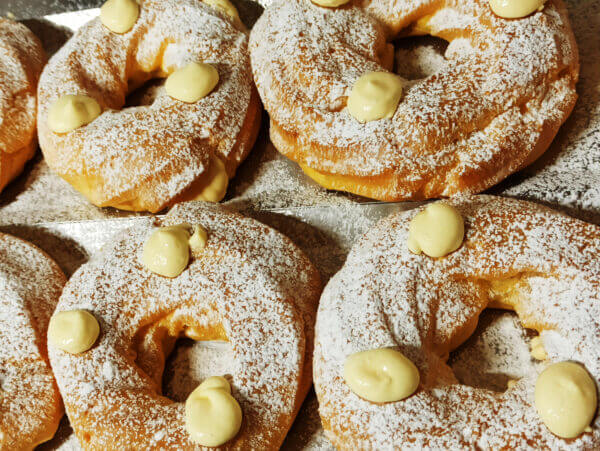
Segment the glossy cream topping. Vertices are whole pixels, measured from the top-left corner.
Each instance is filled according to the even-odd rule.
[[[141,259],[144,266],[149,270],[162,276],[171,278],[176,277],[184,271],[188,264],[190,255],[190,247],[189,243],[190,235],[189,226],[185,225],[177,225],[157,228],[148,238],[144,245]]]
[[[548,356],[543,343],[542,338],[538,336],[531,339],[531,356],[538,360],[545,360]]]
[[[597,397],[596,384],[584,367],[577,363],[566,361],[553,364],[544,370],[538,377],[535,388],[535,403],[538,414],[544,423],[552,433],[563,438],[575,438],[587,430],[593,419],[597,406]]]
[[[350,0],[311,0],[313,3],[320,6],[334,8],[345,4]]]
[[[200,200],[213,203],[221,201],[226,195],[229,180],[224,163],[218,156],[214,155],[211,158],[209,167],[205,177],[206,182],[200,193],[196,196],[195,200]]]
[[[189,244],[190,248],[193,252],[199,252],[205,248],[208,240],[208,232],[203,226],[199,225],[194,225],[193,229],[193,233],[189,240]]]
[[[98,117],[101,113],[101,107],[95,99],[84,95],[64,95],[56,100],[50,108],[48,116],[48,125],[51,130],[56,133],[66,133],[88,124]]]
[[[233,4],[228,0],[203,0],[203,2],[223,12],[229,16],[236,21],[240,21],[239,15],[237,10]]]
[[[134,0],[109,0],[100,8],[100,18],[103,25],[111,31],[120,34],[130,31],[138,20],[140,11],[138,3]]]
[[[545,2],[545,0],[489,0],[490,6],[493,12],[497,15],[503,18],[513,19],[514,18],[522,18],[542,9]]]
[[[384,403],[402,400],[415,392],[419,383],[419,372],[415,365],[400,352],[389,348],[381,348],[356,353],[351,355],[346,359],[344,367],[344,380],[353,392],[362,398],[373,402]]]
[[[87,311],[83,310],[71,310],[55,313],[50,319],[48,331],[48,340],[54,347],[73,354],[80,354],[90,349],[96,341],[99,335],[100,329],[99,324],[95,317]]]
[[[597,281],[600,270],[600,231],[596,225],[587,224],[539,205],[507,198],[478,195],[447,200],[461,212],[465,222],[465,242],[457,251],[442,259],[415,258],[406,245],[408,230],[414,211],[405,211],[390,215],[357,240],[343,267],[326,287],[320,301],[316,335],[314,380],[327,435],[340,448],[361,449],[367,441],[373,449],[397,449],[408,443],[416,449],[531,449],[533,442],[536,448],[574,450],[597,449],[600,442],[600,418],[594,418],[593,432],[568,442],[554,435],[541,421],[534,406],[534,391],[538,373],[547,365],[530,359],[526,328],[540,329],[549,358],[553,361],[572,360],[582,362],[595,380],[600,380],[600,350],[595,332],[600,314],[600,294]],[[386,405],[370,404],[351,394],[341,375],[347,356],[358,350],[393,346],[401,344],[402,350],[419,368],[421,380],[418,392],[401,402]],[[470,342],[487,363],[485,374],[504,375],[495,379],[495,389],[501,390],[506,378],[518,378],[518,384],[501,394],[485,388],[491,379],[486,376],[483,387],[468,373],[472,369],[481,369],[482,362],[468,356],[459,370],[453,357],[450,368],[443,360],[447,354],[440,350],[440,344],[459,338],[461,342],[490,300],[487,281],[516,276],[523,282],[517,306],[518,316],[507,315],[513,327],[502,321],[494,333],[491,348],[482,345],[480,333],[475,333]],[[457,383],[456,378],[471,385]]]
[[[241,426],[242,418],[242,409],[231,393],[231,386],[224,377],[209,377],[191,393],[185,402],[185,413],[186,429],[193,441],[203,446],[213,447],[222,445],[233,438],[238,432]]]
[[[464,222],[460,213],[452,206],[443,202],[438,202],[429,205],[412,219],[409,228],[408,247],[411,252],[417,254],[423,253],[431,257],[441,257],[447,255],[460,247],[464,238]]]
[[[231,387],[228,381],[224,377],[220,376],[211,376],[203,381],[189,396],[192,396],[204,390],[211,389],[220,389],[224,390],[228,393],[231,393]]]
[[[212,64],[192,62],[170,74],[166,80],[165,87],[167,94],[173,98],[188,103],[194,103],[209,94],[215,87],[219,80],[219,73]]]
[[[360,77],[354,84],[347,101],[347,107],[350,114],[361,123],[387,118],[391,118],[395,112],[402,96],[402,82],[400,77],[395,74],[387,72],[370,72]]]

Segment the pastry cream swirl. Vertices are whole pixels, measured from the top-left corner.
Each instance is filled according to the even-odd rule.
[[[48,116],[48,125],[51,130],[56,133],[66,133],[81,127],[90,123],[101,114],[101,107],[95,99],[84,95],[64,95],[56,100],[50,108]]]
[[[361,123],[387,118],[391,118],[395,112],[402,95],[402,82],[399,76],[388,72],[370,72],[362,76],[354,83],[347,101],[347,106],[349,113]]]
[[[596,384],[584,367],[577,363],[565,361],[553,364],[545,369],[539,376],[535,388],[535,406],[540,417],[551,432],[562,438],[575,438],[587,430],[594,417],[597,406],[597,397]]]
[[[399,351],[387,348],[381,348],[356,353],[349,356],[346,360],[344,367],[344,379],[352,391],[360,397],[369,401],[380,403],[399,401],[409,396],[415,392],[419,383],[419,372],[415,365]]]
[[[223,444],[235,437],[241,427],[242,417],[241,407],[231,394],[231,386],[225,378],[217,376],[207,379],[194,390],[186,400],[185,407],[186,428],[192,440],[202,446],[215,447]]]
[[[545,0],[489,0],[490,6],[493,12],[500,17],[509,19],[522,18],[542,9],[545,2]]]
[[[134,0],[109,0],[101,7],[100,16],[102,24],[111,31],[115,33],[122,34],[131,30],[139,18],[139,4]]]
[[[464,222],[462,216],[455,208],[448,204],[443,202],[438,202],[429,205],[422,211],[413,218],[409,226],[408,248],[412,252],[418,254],[422,252],[431,257],[442,257],[454,251],[460,247],[464,238]]]
[[[192,62],[170,74],[165,83],[165,89],[167,94],[171,97],[186,103],[194,103],[209,94],[215,87],[219,80],[219,74],[215,67],[209,64]]]
[[[72,354],[80,354],[90,349],[94,344],[99,336],[100,328],[97,320],[92,314],[84,310],[71,310],[55,313],[50,320],[48,330],[48,339],[51,344],[57,348]]]

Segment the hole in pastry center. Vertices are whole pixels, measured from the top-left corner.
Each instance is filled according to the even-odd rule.
[[[172,400],[178,402],[185,402],[189,394],[205,379],[212,376],[223,376],[230,380],[231,366],[234,361],[232,345],[228,342],[222,341],[196,341],[185,337],[177,340],[172,351],[165,361],[165,367],[162,380],[162,394]]]
[[[233,348],[217,313],[212,307],[205,310],[191,312],[184,307],[140,328],[135,335],[132,344],[136,367],[152,381],[157,395],[161,395],[175,402],[184,402],[189,394],[202,382],[210,376],[222,376],[231,381],[231,376],[234,372]]]
[[[530,351],[530,342],[532,338],[538,335],[535,331],[523,328],[517,314],[512,311],[488,308],[481,313],[477,327],[475,331],[466,342],[450,353],[448,363],[460,383],[477,388],[487,389],[498,392],[503,392],[507,389],[509,381],[517,380],[533,371],[538,364],[532,357]]]
[[[164,90],[165,78],[155,77],[147,81],[140,86],[133,86],[126,97],[125,104],[123,108],[127,108],[141,106],[150,106],[155,100]]]
[[[432,36],[411,36],[397,39],[393,41],[394,49],[394,65],[393,70],[402,77],[408,80],[417,80],[426,78],[444,69],[448,63],[445,55],[450,44],[443,39]]]

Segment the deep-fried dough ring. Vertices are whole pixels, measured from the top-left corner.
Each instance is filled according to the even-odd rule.
[[[37,143],[36,134],[36,114],[37,110],[36,91],[39,78],[46,60],[45,54],[41,44],[36,36],[25,26],[8,19],[0,18],[0,191],[14,178],[21,172],[25,163],[34,155]]]
[[[9,235],[0,234],[0,445],[0,450],[31,450],[37,445],[52,438],[64,413],[60,396],[48,359],[46,341],[48,323],[57,303],[66,279],[56,263],[34,245]]]
[[[228,340],[232,345],[234,361],[228,363],[232,392],[243,411],[242,428],[235,438],[223,445],[220,449],[278,449],[286,434],[310,386],[314,320],[320,289],[319,274],[300,250],[287,238],[254,220],[200,203],[183,203],[174,207],[163,221],[149,221],[122,234],[77,271],[68,283],[56,311],[83,308],[93,313],[100,322],[101,334],[96,346],[81,355],[72,355],[51,346],[49,353],[70,421],[83,447],[87,449],[197,449],[184,428],[184,405],[161,396],[161,382],[165,361],[177,337],[185,335],[197,340]],[[207,248],[193,253],[191,262],[185,271],[172,280],[153,274],[138,262],[143,243],[154,225],[173,225],[182,223],[201,224],[208,232]]]
[[[421,199],[482,191],[538,158],[546,149],[574,106],[579,68],[578,53],[565,8],[560,0],[548,0],[542,11],[520,20],[501,19],[493,14],[486,0],[353,1],[337,9],[322,8],[306,0],[277,1],[265,11],[251,32],[250,47],[254,77],[261,97],[271,119],[271,139],[280,152],[300,164],[308,175],[327,188],[346,191],[381,200]],[[346,111],[346,101],[354,81],[366,72],[392,69],[392,50],[388,42],[399,36],[429,34],[449,41],[447,67],[424,80],[406,83],[404,96],[392,118],[361,124]]]
[[[247,32],[222,13],[198,0],[141,0],[140,16],[132,30],[124,35],[110,32],[97,18],[82,27],[50,61],[41,78],[39,90],[39,132],[40,144],[48,165],[96,205],[155,212],[186,198],[193,198],[202,188],[212,154],[221,157],[230,179],[250,150],[257,135],[260,122],[260,102],[252,82],[247,47]],[[161,78],[193,61],[210,63],[216,66],[221,81],[208,96],[190,104],[173,99],[160,88],[149,105],[124,108],[127,94],[151,79]],[[52,133],[47,124],[48,110],[58,97],[70,94],[84,94],[97,100],[103,111],[102,115],[86,126],[64,134]]]
[[[397,213],[383,220],[357,242],[342,269],[327,285],[321,299],[316,327],[314,377],[324,427],[328,436],[338,449],[598,449],[600,445],[600,418],[596,417],[592,429],[576,439],[564,440],[552,434],[537,416],[533,395],[537,374],[532,371],[503,393],[461,385],[446,362],[449,353],[467,339],[475,329],[480,312],[488,306],[515,309],[524,327],[539,331],[549,358],[547,363],[570,360],[582,363],[598,384],[600,376],[600,229],[536,204],[487,196],[473,196],[452,202],[465,218],[466,233],[463,245],[454,253],[439,259],[413,254],[407,249],[408,225],[417,211]],[[397,347],[416,364],[420,371],[421,383],[414,395],[399,402],[377,404],[363,400],[349,390],[342,377],[345,358],[354,352],[381,347]]]

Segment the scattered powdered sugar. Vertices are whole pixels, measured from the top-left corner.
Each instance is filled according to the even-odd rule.
[[[444,46],[442,42],[436,41],[432,38],[424,37],[422,38],[410,38],[409,42],[401,41],[397,42],[395,46],[395,58],[394,71],[409,82],[413,80],[423,79],[443,70],[448,63],[447,58],[443,51]]]
[[[12,153],[28,145],[35,137],[36,87],[44,62],[44,56],[39,41],[26,27],[11,20],[0,18],[0,146],[2,152]]]
[[[57,424],[62,414],[59,393],[47,358],[46,345],[46,333],[49,321],[66,279],[57,265],[39,249],[28,243],[12,236],[0,234],[0,345],[0,397],[2,421],[2,433],[0,445],[3,449],[27,449],[48,438],[47,433],[53,433],[52,426]]]
[[[531,357],[529,341],[530,337],[526,330],[521,326],[516,313],[490,309],[483,311],[479,318],[477,328],[473,335],[450,356],[448,364],[452,369],[457,379],[462,383],[473,387],[484,388],[500,392],[506,391],[509,380],[515,381],[535,371],[541,364]]]
[[[253,220],[201,203],[178,204],[164,219],[149,220],[120,234],[77,271],[66,286],[57,310],[83,308],[92,312],[101,323],[101,337],[93,349],[76,357],[50,346],[50,357],[71,423],[80,441],[92,447],[127,447],[134,443],[143,448],[170,447],[193,447],[185,431],[183,405],[161,396],[162,361],[160,343],[161,321],[169,320],[175,337],[192,325],[211,329],[222,323],[230,343],[232,359],[227,361],[227,377],[231,380],[234,394],[244,413],[244,426],[237,440],[238,446],[259,449],[280,445],[306,391],[298,385],[309,376],[311,366],[305,355],[312,347],[312,328],[319,292],[319,276],[307,258],[284,236]],[[209,232],[208,244],[201,254],[195,254],[187,269],[175,279],[162,278],[147,271],[139,262],[142,245],[155,224],[201,223]],[[196,375],[201,378],[219,367],[207,365],[206,372]]]
[[[254,211],[281,208],[292,206],[297,207],[314,205],[325,206],[336,206],[340,207],[354,205],[358,202],[366,202],[367,199],[338,192],[327,191],[305,175],[296,164],[278,152],[270,141],[260,140],[246,160],[240,167],[237,174],[230,184],[227,205],[233,205],[236,209]]]
[[[581,67],[580,81],[577,87],[579,97],[572,115],[559,133],[546,154],[535,164],[510,179],[498,189],[503,193],[517,197],[543,201],[566,208],[570,213],[600,223],[600,94],[598,77],[600,64],[600,41],[596,38],[600,33],[600,3],[596,0],[567,0],[575,35],[579,44]]]
[[[217,374],[226,375],[230,374],[232,364],[235,360],[231,344],[220,342],[185,341],[180,342],[167,361],[164,374],[164,394],[175,401],[184,401],[187,397],[205,378]],[[321,426],[316,397],[313,391],[311,390],[282,446],[281,450],[294,450],[315,451],[334,450],[324,435]]]
[[[314,169],[331,173],[363,177],[379,175],[396,176],[403,182],[389,189],[388,198],[404,199],[419,196],[435,196],[483,190],[516,171],[537,149],[537,145],[563,123],[576,99],[574,88],[578,72],[578,58],[566,12],[558,1],[547,1],[543,11],[521,20],[509,21],[496,18],[485,0],[450,1],[432,13],[434,2],[427,0],[394,3],[392,12],[388,1],[374,1],[364,7],[354,6],[337,9],[320,8],[309,1],[277,1],[264,12],[251,31],[250,50],[255,80],[272,123],[294,138],[294,143],[286,144],[285,139],[272,130],[272,136],[281,152]],[[439,72],[416,83],[409,83],[393,118],[361,124],[345,111],[346,98],[355,80],[367,71],[382,70],[390,34],[386,30],[400,30],[430,13],[427,26],[431,34],[448,40],[461,39],[459,46],[452,47],[454,59]]]
[[[231,374],[235,368],[235,354],[230,343],[226,342],[213,342],[191,341],[177,346],[166,363],[163,378],[164,395],[175,401],[184,402],[192,391],[203,381],[207,378],[216,375],[226,376]]]
[[[525,371],[513,375],[521,378],[514,387],[502,392],[458,384],[455,375],[445,362],[451,341],[485,308],[492,296],[493,282],[519,277],[521,282],[511,287],[519,294],[511,299],[524,327],[538,329],[551,362],[570,360],[581,362],[597,381],[600,377],[600,306],[598,299],[600,272],[600,233],[598,228],[537,205],[515,200],[482,196],[451,200],[465,218],[466,238],[459,250],[440,260],[410,253],[406,245],[409,223],[416,211],[394,214],[383,220],[356,243],[341,271],[331,279],[322,296],[317,320],[314,371],[315,384],[328,436],[339,448],[408,449],[506,448],[519,449],[532,446],[553,449],[592,449],[600,446],[600,419],[596,419],[593,431],[573,440],[565,441],[551,434],[538,417],[533,402],[533,390],[538,371],[547,364],[527,366],[522,346],[518,360]],[[397,347],[417,365],[421,374],[421,385],[414,395],[400,402],[380,405],[361,400],[348,389],[341,376],[345,358],[353,352],[386,346]],[[496,363],[506,360],[500,347]]]
[[[0,17],[0,168],[4,180],[0,180],[0,190],[8,179],[15,176],[15,170],[21,165],[8,159],[17,152],[27,153],[30,159],[33,153],[36,125],[36,92],[38,80],[45,62],[45,56],[39,41],[24,25]]]
[[[211,154],[217,154],[228,160],[228,171],[232,172],[248,152],[247,143],[238,143],[238,136],[249,108],[252,86],[247,47],[247,34],[213,8],[196,0],[143,0],[141,4],[139,18],[131,31],[123,35],[110,32],[97,18],[80,28],[70,40],[53,56],[42,75],[39,88],[39,134],[41,146],[50,167],[67,180],[88,188],[94,204],[105,205],[115,200],[130,201],[137,199],[150,210],[157,211],[169,203],[205,172]],[[219,84],[209,95],[192,104],[180,102],[163,93],[157,96],[151,105],[124,108],[126,95],[139,83],[184,66],[193,60],[214,64],[219,72]],[[47,126],[48,109],[58,97],[69,94],[84,94],[98,100],[104,113],[86,126],[65,134],[53,134]]]

